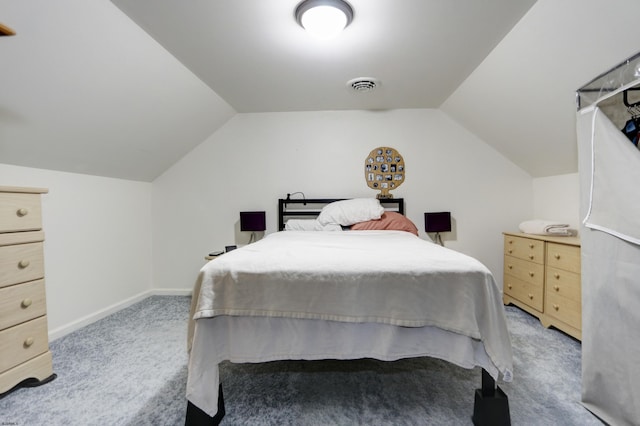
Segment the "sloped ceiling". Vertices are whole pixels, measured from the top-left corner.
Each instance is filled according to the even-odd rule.
[[[513,30],[440,108],[446,112],[534,177],[540,177],[577,172],[576,110],[575,91],[592,79],[640,51],[640,40],[637,35],[640,12],[640,1],[634,0],[539,0]]]
[[[106,1],[60,0],[53,1],[43,0],[13,1],[0,0],[0,21],[12,27],[18,35],[0,38],[0,163],[144,181],[151,181],[206,138],[236,113],[227,103],[136,25],[111,3]]]
[[[292,17],[298,0],[259,1],[241,0],[117,0],[109,1],[61,0],[0,1],[0,21],[16,30],[17,36],[0,38],[0,163],[4,163],[145,181],[154,179],[238,112],[359,109],[434,108],[439,107],[534,177],[576,172],[574,91],[585,82],[640,50],[636,35],[640,4],[638,0],[455,0],[350,0],[357,16],[339,40],[323,44],[308,38]],[[377,77],[382,83],[378,90],[365,94],[349,92],[345,81],[359,76]]]
[[[354,20],[336,39],[327,41],[313,40],[294,19],[294,11],[300,0],[255,1],[249,0],[192,0],[187,3],[173,0],[111,0],[239,112],[266,112],[357,109],[437,108],[478,65],[511,29],[536,0],[401,0],[348,0],[354,10]],[[374,77],[381,81],[380,89],[368,94],[356,93],[347,89],[346,81],[361,76]]]

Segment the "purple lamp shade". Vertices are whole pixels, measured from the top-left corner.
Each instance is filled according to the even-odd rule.
[[[266,226],[265,211],[251,211],[247,212],[240,212],[240,231],[251,231],[253,232],[266,230]]]
[[[425,227],[425,231],[428,233],[451,232],[451,212],[433,212],[431,213],[424,213]]]

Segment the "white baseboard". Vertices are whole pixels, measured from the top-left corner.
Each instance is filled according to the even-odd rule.
[[[114,304],[67,324],[48,332],[50,342],[81,328],[132,305],[152,295],[170,296],[190,296],[193,289],[152,289],[140,293],[122,301]]]
[[[192,291],[191,287],[187,289],[154,289],[150,290],[150,294],[152,295],[171,296],[191,296],[192,292]]]

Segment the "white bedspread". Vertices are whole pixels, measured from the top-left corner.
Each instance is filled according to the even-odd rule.
[[[224,359],[253,362],[277,359],[319,359],[321,348],[308,348],[309,335],[304,345],[281,353],[277,347],[269,347],[264,354],[255,353],[230,341],[234,334],[223,331],[240,321],[211,323],[211,318],[249,318],[292,321],[301,318],[312,329],[315,321],[326,324],[337,323],[410,327],[440,338],[462,336],[472,348],[476,341],[485,350],[467,350],[469,356],[462,357],[459,353],[439,353],[435,355],[465,367],[480,365],[496,378],[499,372],[505,381],[510,381],[512,374],[512,354],[503,308],[501,294],[489,270],[476,259],[423,240],[404,231],[352,231],[339,233],[286,231],[272,234],[258,242],[228,253],[209,263],[200,272],[194,293],[193,314],[197,324],[190,361],[187,395],[190,400],[211,415],[216,411],[218,370],[207,367],[206,356],[216,365]],[[412,347],[408,339],[407,349],[388,357],[381,355],[388,347],[352,348],[353,354],[344,353],[344,344],[326,354],[345,359],[367,356],[381,359],[428,355],[439,349],[432,341]],[[213,340],[216,335],[220,338],[218,348]],[[279,327],[291,322],[274,323]]]

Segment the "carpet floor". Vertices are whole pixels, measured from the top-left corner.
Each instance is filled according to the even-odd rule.
[[[190,298],[177,296],[154,296],[50,343],[57,379],[43,386],[16,390],[0,400],[0,425],[30,426],[51,425],[69,426],[80,425],[183,425],[186,408],[185,390],[187,373],[186,328]],[[226,414],[222,425],[471,425],[474,389],[480,386],[480,369],[467,370],[437,359],[418,358],[391,362],[381,362],[369,359],[350,361],[287,361],[258,364],[222,363],[220,372],[225,394]],[[580,404],[581,344],[557,330],[543,328],[537,319],[514,307],[505,307],[514,353],[514,382],[499,384],[509,397],[512,425],[599,425],[603,424]]]

